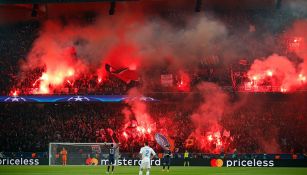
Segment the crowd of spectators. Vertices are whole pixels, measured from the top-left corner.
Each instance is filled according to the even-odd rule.
[[[30,21],[26,22],[23,22],[15,24],[0,25],[0,78],[0,94],[8,94],[11,88],[17,84],[17,77],[19,69],[19,64],[20,60],[26,58],[27,55],[34,41],[37,36],[39,27],[39,22],[35,21]]]
[[[123,115],[122,110],[128,105],[120,103],[101,104],[0,104],[0,151],[47,151],[49,142],[70,142],[74,143],[81,142],[109,142],[121,140],[122,135],[122,129],[127,119]],[[256,100],[251,97],[244,105],[233,111],[225,113],[219,122],[222,127],[229,131],[233,142],[222,152],[231,153],[235,152],[242,153],[286,153],[305,152],[307,143],[305,135],[307,120],[306,102],[298,99],[304,99],[305,95],[294,98],[284,99],[277,102],[263,95],[261,100]],[[224,48],[222,44],[215,48],[217,52],[207,58],[202,55],[197,69],[186,71],[190,78],[189,84],[192,88],[202,81],[215,82],[223,86],[231,86],[232,82],[230,74],[231,70],[229,62],[221,60],[238,60],[242,58],[247,59],[269,54],[273,49],[260,42],[248,42],[257,38],[263,33],[273,36],[282,30],[284,25],[289,19],[271,28],[267,26],[271,21],[258,22],[273,14],[269,12],[264,13],[252,12],[248,15],[241,13],[225,13],[216,17],[224,23],[229,31],[229,37],[234,41],[241,40],[242,44],[232,43],[226,47],[239,47],[243,45],[252,45],[239,53],[222,52]],[[39,32],[40,24],[37,20],[15,24],[0,26],[0,95],[9,95],[12,90],[19,90],[21,94],[29,94],[34,82],[41,76],[43,69],[38,68],[29,73],[21,82],[19,75],[20,67],[19,62],[26,57],[33,43]],[[177,96],[173,94],[164,95],[165,102],[149,104],[149,114],[154,118],[156,126],[161,131],[166,130],[173,140],[176,150],[183,152],[185,148],[185,142],[195,127],[191,119],[193,108],[183,109],[181,103],[170,99],[182,99],[181,94]],[[131,87],[147,85],[151,83],[142,80],[128,84],[115,77],[110,76],[100,84],[98,76],[90,76],[84,75],[72,84],[66,81],[62,90],[53,93],[104,94],[126,94]],[[133,152],[139,148],[141,143],[139,139],[129,139],[121,144],[122,151]],[[161,92],[170,88],[160,88],[160,77],[158,76],[153,84],[150,90]],[[179,75],[174,75],[174,89],[182,81]],[[275,15],[274,21],[284,19],[285,15]],[[177,13],[172,12],[171,18],[182,18]],[[196,147],[191,147],[191,152],[202,152]],[[233,59],[234,54],[237,58]]]
[[[133,87],[138,87],[140,83],[136,82],[132,82],[128,84],[121,80],[111,75],[107,77],[103,80],[101,80],[96,76],[90,76],[83,74],[75,81],[70,80],[66,80],[60,88],[49,85],[49,90],[48,94],[93,94],[116,95],[120,95],[127,94],[128,90]],[[27,78],[19,83],[19,85],[13,86],[8,93],[2,95],[12,95],[12,93],[16,91],[18,95],[23,95],[40,94],[41,92],[39,91],[40,87],[40,82],[39,78],[41,77],[42,73],[41,68],[26,74]]]
[[[122,111],[128,105],[121,103],[86,104],[82,103],[80,104],[1,104],[0,121],[1,145],[0,150],[9,152],[28,151],[47,151],[49,142],[93,143],[94,142],[102,143],[107,142],[122,142],[121,151],[126,152],[134,152],[139,149],[143,141],[144,137],[140,138],[137,136],[129,135],[130,138],[123,139],[123,129],[128,122]],[[305,136],[307,120],[306,119],[306,100],[293,101],[284,99],[280,101],[265,102],[262,105],[260,101],[256,102],[247,103],[234,111],[226,112],[219,122],[222,127],[230,132],[231,141],[225,149],[219,151],[226,153],[301,153],[306,149],[307,141]],[[196,126],[191,122],[192,109],[185,109],[177,102],[160,102],[156,103],[148,104],[148,112],[152,117],[157,132],[167,133],[174,142],[175,151],[182,152],[186,149],[186,141]],[[190,151],[196,152],[211,153],[210,151],[204,152],[197,147],[192,146]],[[248,97],[252,101],[257,101],[257,97]]]
[[[265,40],[267,36],[275,36],[274,32],[280,32],[274,28],[281,30],[286,23],[291,19],[279,24],[276,28],[266,26],[271,23],[265,18],[271,15],[275,19],[279,20],[284,18],[281,12],[256,11],[236,12],[230,11],[229,12],[208,13],[208,17],[222,21],[229,31],[229,41],[218,41],[210,47],[213,53],[203,53],[206,55],[200,55],[198,66],[193,66],[193,70],[186,70],[190,78],[187,86],[195,87],[200,81],[208,81],[217,83],[222,86],[233,86],[230,74],[233,64],[238,64],[239,59],[248,59],[250,64],[254,58],[258,58],[271,53],[279,53],[278,47],[273,48],[257,40]],[[13,91],[18,90],[22,94],[26,94],[33,93],[34,88],[38,88],[39,82],[33,87],[34,82],[42,76],[43,68],[38,68],[26,73],[21,77],[20,70],[20,61],[26,58],[31,48],[33,43],[38,36],[41,23],[38,21],[30,21],[14,24],[0,25],[1,34],[0,46],[0,95],[8,95]],[[65,82],[61,89],[57,89],[49,93],[92,94],[126,94],[130,87],[139,86],[147,86],[153,82],[143,79],[140,75],[140,81],[128,84],[118,79],[111,76],[101,82],[97,76],[90,75],[81,75],[78,79],[73,82]],[[182,81],[179,76],[178,72],[172,72],[174,79],[174,88],[163,88],[160,83],[160,76],[163,72],[155,75],[158,77],[152,77],[156,82],[149,86],[151,91],[181,91],[176,87]],[[191,14],[186,14],[180,11],[171,11],[169,22],[173,21],[180,16],[188,16]],[[277,37],[268,44],[281,45],[280,38]],[[224,46],[226,43],[229,50],[225,50]],[[241,42],[227,42],[239,40]],[[237,48],[243,48],[239,52]]]

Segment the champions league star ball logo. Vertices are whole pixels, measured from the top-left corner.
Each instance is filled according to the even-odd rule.
[[[82,96],[75,96],[70,98],[66,101],[79,102],[86,101],[90,101],[90,99],[86,97]]]
[[[6,102],[24,102],[28,101],[24,98],[20,97],[9,97],[4,100]]]

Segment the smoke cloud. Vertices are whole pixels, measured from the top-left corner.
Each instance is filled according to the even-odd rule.
[[[190,139],[194,139],[197,147],[201,150],[208,152],[219,152],[225,148],[225,140],[223,137],[229,138],[231,134],[227,131],[223,132],[224,128],[219,124],[225,111],[229,106],[229,98],[227,94],[221,90],[221,88],[215,84],[211,83],[203,83],[198,86],[198,89],[201,95],[202,102],[198,108],[194,112],[191,116],[192,121],[195,127],[195,129],[188,138]]]
[[[180,20],[175,20],[164,18],[159,13],[161,9],[157,9],[148,7],[137,7],[140,12],[133,8],[122,11],[113,16],[106,16],[97,12],[96,16],[89,19],[83,16],[79,19],[69,17],[50,19],[43,23],[40,33],[27,57],[25,62],[21,63],[21,77],[26,77],[26,73],[38,67],[44,70],[38,79],[39,83],[38,90],[32,93],[52,93],[52,90],[60,88],[68,81],[72,83],[82,75],[104,77],[106,73],[104,67],[106,63],[118,68],[127,67],[132,70],[138,70],[146,84],[161,76],[161,70],[166,70],[170,72],[179,72],[180,76],[184,77],[182,87],[187,88],[185,85],[190,83],[191,79],[186,72],[197,70],[200,62],[205,56],[218,55],[223,63],[235,63],[240,59],[248,57],[253,62],[248,73],[251,85],[256,86],[264,85],[269,81],[270,85],[283,87],[279,91],[286,92],[295,90],[305,84],[307,72],[307,37],[306,33],[307,23],[304,19],[297,21],[292,25],[293,20],[285,21],[277,21],[275,16],[264,22],[258,24],[257,20],[265,17],[256,17],[252,19],[245,25],[228,27],[226,18],[202,13],[190,13],[180,16]],[[211,83],[201,83],[197,89],[201,96],[201,103],[194,111],[191,117],[195,129],[190,135],[188,139],[193,140],[198,149],[209,152],[219,152],[227,147],[232,138],[230,133],[220,123],[226,111],[232,111],[228,96],[218,85]],[[128,138],[133,132],[129,133],[127,128],[135,127],[137,133],[150,135],[156,128],[155,123],[147,110],[147,106],[144,102],[136,100],[143,95],[138,89],[132,89],[127,96],[137,99],[132,101],[127,101],[127,106],[122,112],[125,117],[125,126],[123,132],[124,137]],[[284,41],[277,40],[275,36],[284,36],[282,32],[274,29],[275,25],[279,29],[286,29],[286,36],[302,38],[301,49],[293,51],[298,58],[298,62],[286,56],[285,51],[280,51],[279,47]],[[265,139],[257,139],[263,150],[274,152],[279,150],[276,139],[270,137]],[[306,1],[286,1],[285,4],[290,4],[291,12],[300,12],[298,17],[303,17],[305,13]],[[268,150],[267,145],[275,145],[273,150]],[[168,125],[172,121],[164,120]],[[187,4],[182,1],[179,6]],[[187,106],[191,105],[182,101]],[[241,124],[239,120],[237,125]]]
[[[43,24],[39,36],[34,43],[32,48],[26,60],[22,65],[22,72],[26,72],[38,67],[45,67],[44,72],[48,77],[48,81],[42,79],[45,88],[53,86],[57,87],[72,75],[66,75],[65,71],[72,69],[74,80],[81,74],[99,75],[99,77],[105,76],[104,64],[107,63],[119,67],[126,67],[139,70],[144,77],[153,77],[152,72],[146,72],[145,68],[149,68],[156,67],[169,69],[178,72],[179,70],[196,67],[202,57],[209,54],[215,41],[226,36],[227,32],[226,28],[222,23],[217,20],[211,20],[203,15],[197,15],[185,18],[184,27],[179,27],[159,17],[152,19],[145,15],[142,17],[136,13],[131,12],[105,18],[99,15],[90,22],[84,22],[84,18],[80,23],[75,20],[64,20],[55,19],[49,20]],[[40,93],[51,92],[52,91],[40,91]]]

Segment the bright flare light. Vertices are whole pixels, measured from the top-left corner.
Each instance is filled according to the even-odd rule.
[[[48,79],[48,74],[44,73],[43,73],[40,79],[41,80],[48,80],[49,78]]]
[[[128,136],[126,132],[123,132],[123,135],[127,140]]]
[[[306,76],[302,75],[304,74],[299,74],[299,80],[303,82],[307,81],[306,80]]]
[[[101,83],[102,79],[102,78],[99,77],[98,79],[98,83]]]
[[[252,77],[254,81],[257,80],[257,76],[254,76]]]
[[[19,95],[18,94],[16,90],[13,92],[13,96],[15,97]]]
[[[207,140],[211,142],[213,139],[212,135],[210,135],[207,137],[209,139]]]
[[[267,73],[268,76],[272,77],[273,76],[273,72],[270,70],[268,70]]]
[[[287,89],[282,87],[281,87],[280,91],[283,93],[287,92]]]
[[[73,69],[69,69],[67,73],[68,76],[73,76],[74,74],[74,70]]]

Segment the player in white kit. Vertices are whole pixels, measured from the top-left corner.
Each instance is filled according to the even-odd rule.
[[[145,142],[144,145],[145,146],[141,148],[140,153],[141,157],[142,157],[139,173],[139,175],[143,175],[143,170],[146,170],[146,175],[150,175],[151,161],[151,160],[155,155],[156,157],[156,154],[154,150],[150,147],[149,147],[147,142]]]

